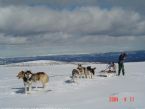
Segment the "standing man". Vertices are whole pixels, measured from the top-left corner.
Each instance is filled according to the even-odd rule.
[[[124,64],[125,58],[126,60],[127,54],[124,52],[122,52],[119,57],[118,62],[118,68],[119,66],[118,71],[118,76],[120,75],[121,69],[122,71],[123,77],[125,75]]]

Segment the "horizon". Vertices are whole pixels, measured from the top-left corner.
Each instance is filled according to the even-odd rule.
[[[43,56],[41,57],[46,56],[66,56],[64,55],[68,56],[72,56],[83,55],[90,55],[97,54],[95,55],[104,54],[116,53],[120,54],[122,51],[113,51],[115,52],[101,52],[87,53],[70,53],[66,54],[68,53],[62,54],[53,54],[39,55],[35,55],[21,56],[17,56],[5,57],[7,56],[3,57],[0,57],[1,59],[12,58],[25,58],[33,57],[37,57],[41,56],[39,57]],[[132,50],[130,51],[123,51],[124,52],[128,53],[131,52],[144,52],[145,50]]]

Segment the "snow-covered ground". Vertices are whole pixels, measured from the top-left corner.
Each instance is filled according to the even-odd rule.
[[[34,108],[61,109],[145,109],[145,102],[144,104],[145,96],[145,62],[125,63],[126,76],[100,77],[96,76],[92,79],[79,79],[77,83],[72,83],[70,78],[72,69],[77,67],[77,63],[67,63],[44,61],[36,61],[32,62],[0,66],[0,108],[6,109],[7,108],[11,109],[16,108]],[[35,91],[36,89],[33,89],[33,93],[28,95],[24,94],[24,89],[23,82],[16,77],[17,73],[22,70],[30,70],[34,72],[44,71],[48,74],[50,78],[48,88],[46,91],[42,91],[42,88],[37,88],[41,91]],[[98,75],[98,72],[106,68],[106,64],[84,63],[84,66],[91,65],[92,67],[96,67],[96,75]],[[111,100],[116,97],[118,100],[117,102]]]

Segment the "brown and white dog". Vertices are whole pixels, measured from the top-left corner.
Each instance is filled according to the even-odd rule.
[[[35,82],[41,82],[43,86],[44,89],[49,80],[49,78],[47,74],[43,72],[32,73],[32,72],[28,70],[29,71],[20,71],[17,76],[19,79],[23,79],[24,84],[25,88],[25,93],[27,93],[27,91],[31,92],[32,88],[32,83]],[[27,89],[28,87],[28,91]]]
[[[72,72],[72,81],[75,82],[75,78],[80,78],[80,73],[79,69],[73,69]]]
[[[86,67],[84,67],[80,64],[78,64],[77,70],[78,68],[80,77],[84,78],[88,78],[87,77],[86,73],[87,71]]]

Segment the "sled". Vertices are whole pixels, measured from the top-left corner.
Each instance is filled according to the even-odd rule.
[[[106,72],[106,70],[102,70],[102,72],[101,70],[97,76],[102,77],[111,77],[116,76],[116,71],[107,70]]]

